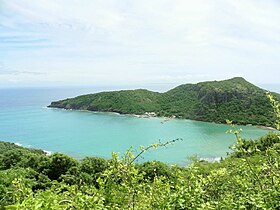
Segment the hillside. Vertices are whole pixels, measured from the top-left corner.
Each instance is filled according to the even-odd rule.
[[[49,107],[69,109],[110,112],[117,112],[123,114],[144,114],[147,112],[155,112],[157,116],[162,116],[169,117],[174,116],[178,118],[188,119],[220,123],[224,123],[226,119],[233,120],[234,123],[243,124],[252,124],[257,125],[272,126],[275,119],[271,106],[266,96],[266,91],[252,84],[240,77],[236,77],[228,80],[218,81],[203,82],[195,84],[187,84],[181,85],[164,93],[160,93],[142,89],[106,92],[84,95],[69,99],[52,102]],[[280,94],[273,93],[274,97],[279,100]]]

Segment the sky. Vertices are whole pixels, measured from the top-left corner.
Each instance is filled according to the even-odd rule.
[[[44,86],[93,85],[97,86],[138,84],[144,86],[148,84],[171,84],[194,83],[207,80],[221,80],[237,76],[241,76],[253,83],[280,83],[280,0],[136,0],[0,0],[0,87],[19,86]]]

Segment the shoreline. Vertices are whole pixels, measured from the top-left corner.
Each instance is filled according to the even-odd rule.
[[[112,114],[116,115],[133,117],[138,118],[145,118],[147,119],[152,118],[156,118],[163,119],[163,121],[161,121],[162,124],[171,120],[189,120],[197,122],[209,123],[213,124],[222,125],[229,125],[225,123],[212,122],[196,120],[184,118],[179,118],[174,115],[172,117],[156,116],[156,114],[155,113],[151,115],[147,114],[125,114],[117,112],[111,111],[94,111],[78,109],[70,109],[54,107],[50,107],[46,106],[46,108],[51,109],[56,109],[70,111],[76,111],[94,113]],[[237,126],[245,126],[247,127],[252,126],[260,129],[272,131],[277,131],[277,129],[273,128],[274,127],[260,125],[248,124],[234,124]]]
[[[272,127],[259,125],[256,125],[256,127],[267,130],[273,131],[277,131],[277,129]]]

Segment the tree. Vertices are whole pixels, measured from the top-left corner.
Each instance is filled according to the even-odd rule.
[[[63,154],[55,153],[50,158],[50,160],[49,165],[47,169],[47,173],[48,177],[52,180],[57,180],[61,177],[59,176],[66,174],[67,171],[71,169],[70,168],[78,165],[78,161],[68,156]]]

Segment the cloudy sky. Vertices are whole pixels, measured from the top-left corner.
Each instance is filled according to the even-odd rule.
[[[228,78],[235,76],[242,76],[254,83],[280,83],[280,0],[123,0],[0,0],[0,86],[16,86],[73,85],[94,85],[167,84],[176,84]]]

